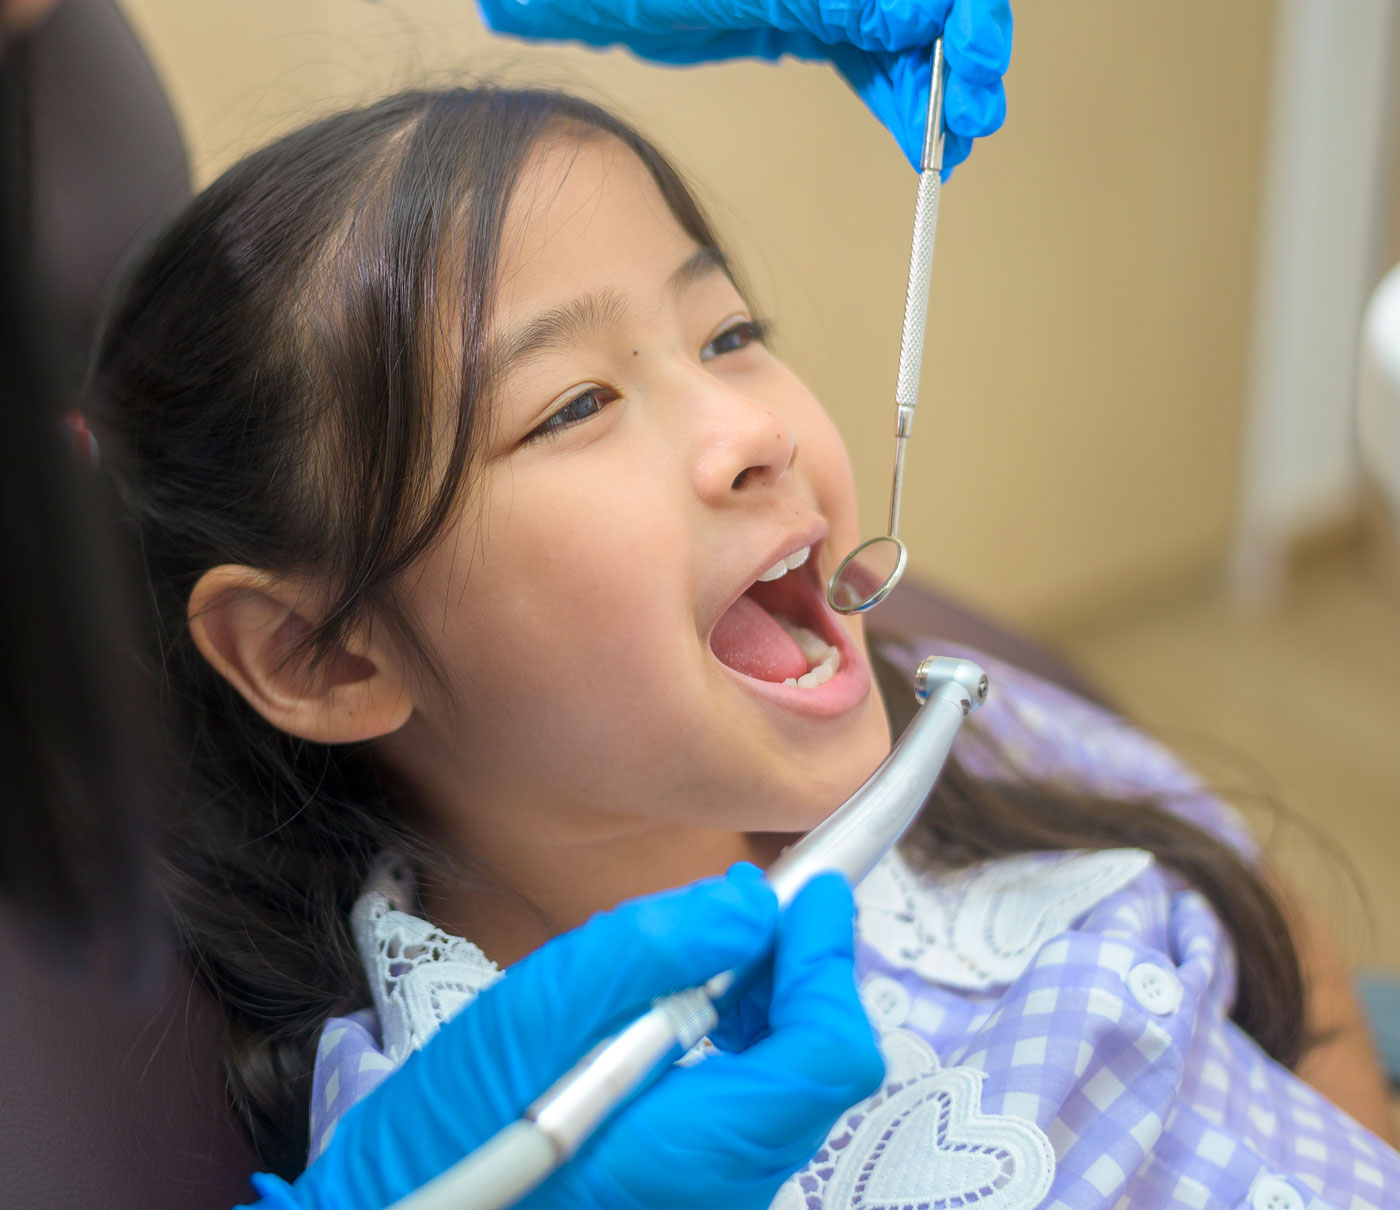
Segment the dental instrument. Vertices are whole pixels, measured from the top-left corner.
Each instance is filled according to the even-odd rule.
[[[715,976],[706,985],[661,998],[644,1015],[595,1048],[530,1106],[526,1113],[457,1164],[394,1205],[390,1210],[500,1210],[515,1203],[571,1158],[607,1117],[713,1029],[719,1019],[714,1003],[734,987],[736,976],[731,970]],[[940,776],[961,723],[988,697],[988,679],[979,665],[967,659],[929,656],[916,669],[914,690],[922,707],[873,775],[831,816],[783,852],[766,874],[780,904],[785,906],[814,875],[831,869],[843,873],[854,887],[906,833]]]
[[[944,143],[942,112],[944,88],[944,61],[941,38],[934,42],[929,100],[917,193],[896,391],[896,446],[887,535],[874,537],[861,543],[842,560],[828,583],[828,600],[832,608],[843,614],[863,613],[881,603],[904,575],[908,551],[898,536],[905,450],[917,401],[925,333],[928,297],[940,190]]]

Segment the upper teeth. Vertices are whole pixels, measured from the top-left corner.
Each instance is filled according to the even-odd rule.
[[[804,564],[810,555],[810,544],[783,559],[779,560],[763,574],[758,577],[759,582],[769,582],[780,578],[788,572]]]

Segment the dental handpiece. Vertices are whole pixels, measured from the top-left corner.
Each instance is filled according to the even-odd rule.
[[[718,1022],[715,1002],[734,986],[735,973],[721,972],[703,986],[667,996],[617,1034],[598,1045],[527,1109],[526,1113],[457,1164],[394,1205],[390,1210],[499,1210],[514,1204],[570,1159],[611,1113],[667,1068],[672,1060],[698,1043]],[[780,904],[786,906],[812,877],[827,871],[840,871],[855,887],[908,830],[937,782],[963,720],[986,700],[989,682],[981,667],[969,660],[931,656],[918,666],[914,688],[922,707],[878,769],[838,810],[781,854],[766,874]]]

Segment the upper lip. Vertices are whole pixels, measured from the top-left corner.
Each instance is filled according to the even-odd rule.
[[[769,548],[769,553],[757,565],[748,576],[725,600],[722,606],[715,614],[706,631],[707,636],[721,617],[757,582],[759,577],[771,568],[781,559],[785,559],[806,547],[814,548],[808,560],[798,571],[813,569],[820,545],[827,535],[828,527],[824,519],[816,519],[803,529],[792,531]]]

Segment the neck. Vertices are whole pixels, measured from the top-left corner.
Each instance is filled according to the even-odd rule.
[[[594,915],[623,901],[721,873],[737,860],[768,866],[791,837],[771,834],[751,834],[661,825],[608,837],[548,845],[512,843],[497,835],[495,844],[483,845],[478,836],[460,850],[489,859],[489,885],[470,886],[456,880],[422,888],[422,907],[429,918],[449,932],[468,938],[499,966],[506,967],[560,933],[576,928]]]

